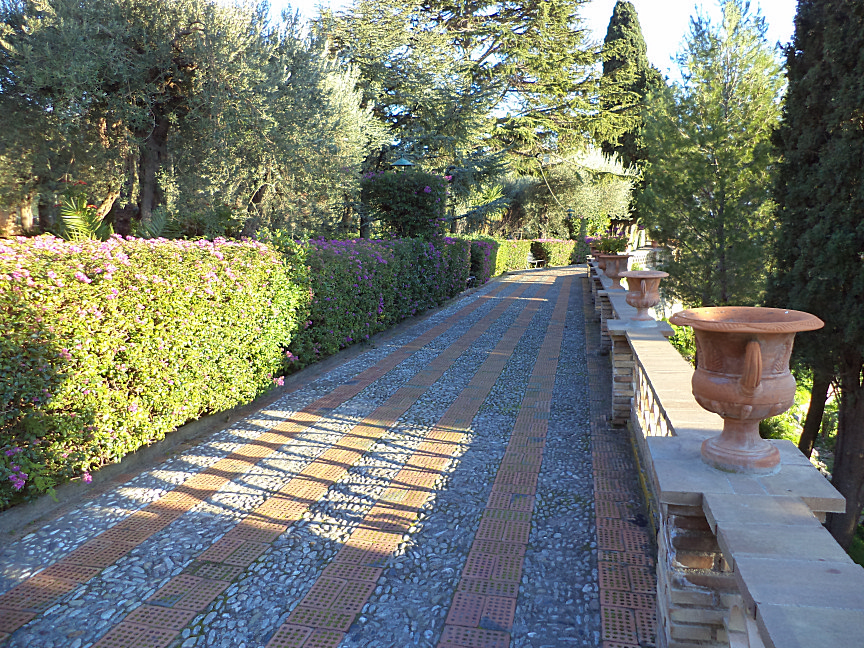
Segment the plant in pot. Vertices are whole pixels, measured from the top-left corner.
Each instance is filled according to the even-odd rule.
[[[613,282],[612,289],[624,289],[620,282],[620,272],[626,270],[627,259],[632,255],[620,254],[627,249],[627,239],[623,237],[613,236],[607,236],[595,241],[600,252],[597,256],[599,266]]]

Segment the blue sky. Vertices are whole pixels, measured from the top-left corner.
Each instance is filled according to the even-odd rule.
[[[688,30],[690,17],[700,11],[712,17],[719,16],[719,4],[714,0],[631,0],[636,7],[648,49],[649,60],[665,74],[674,78],[678,77],[672,58],[679,49]],[[793,22],[797,4],[796,0],[751,0],[751,11],[759,7],[768,24],[768,42],[787,43],[791,38],[794,28]],[[602,41],[616,0],[593,0],[583,8],[582,14],[596,39]],[[289,5],[307,17],[314,15],[317,6],[322,5],[338,9],[350,3],[343,0],[271,0],[273,12],[277,15]]]

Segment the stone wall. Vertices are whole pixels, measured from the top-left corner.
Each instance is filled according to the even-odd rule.
[[[592,291],[602,326],[603,346],[611,355],[613,371],[613,423],[630,432],[643,470],[657,535],[658,629],[657,645],[662,648],[728,647],[740,648],[860,648],[864,643],[864,569],[852,562],[821,524],[827,512],[844,511],[845,500],[789,441],[774,441],[781,454],[781,471],[768,477],[718,471],[701,461],[701,441],[721,433],[721,418],[699,407],[690,391],[692,369],[666,340],[672,329],[665,323],[640,327],[629,319],[636,311],[626,303],[623,290],[610,290],[611,283],[595,265],[590,266]]]

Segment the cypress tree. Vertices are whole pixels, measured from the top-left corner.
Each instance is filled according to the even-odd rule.
[[[795,349],[817,374],[832,374],[839,386],[839,416],[832,484],[847,498],[847,512],[830,515],[826,525],[842,547],[849,548],[864,502],[864,315],[864,123],[864,0],[799,0],[793,42],[787,49],[788,93],[775,143],[782,155],[775,195],[777,204],[776,269],[770,285],[769,298],[772,303],[813,313],[826,321],[823,330],[799,336]]]
[[[624,165],[642,168],[646,155],[644,144],[642,111],[645,106],[645,100],[650,91],[661,87],[663,83],[660,72],[648,62],[647,50],[634,4],[625,0],[618,0],[614,8],[604,41],[603,74],[604,85],[603,102],[607,110],[621,116],[620,122],[624,130],[612,136],[601,145],[606,155],[617,154]]]

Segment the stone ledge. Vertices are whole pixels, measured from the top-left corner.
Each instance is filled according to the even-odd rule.
[[[864,632],[864,612],[857,610],[846,610],[831,608],[777,605],[763,605],[758,607],[756,621],[766,648],[815,648],[821,646],[833,648],[861,648]]]
[[[864,612],[864,568],[850,561],[839,562],[802,559],[784,559],[749,556],[736,557],[735,575],[745,604],[752,615],[764,605],[800,606],[805,608],[808,603],[818,602],[823,608]],[[806,552],[806,547],[802,547],[802,553]]]

